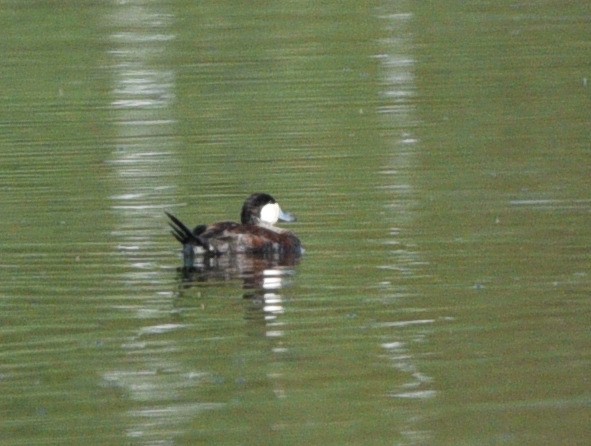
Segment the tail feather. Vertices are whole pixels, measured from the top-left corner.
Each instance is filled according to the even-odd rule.
[[[202,240],[196,235],[183,223],[173,215],[165,211],[165,213],[170,220],[169,224],[172,229],[171,232],[175,239],[183,245],[183,260],[184,268],[189,269],[194,268],[195,255],[194,246],[204,246]]]
[[[188,235],[183,231],[177,227],[170,223],[168,224],[172,227],[171,233],[177,241],[179,241],[181,244],[190,243],[190,236],[186,236]]]
[[[171,233],[180,243],[185,244],[189,243],[192,244],[201,245],[200,241],[186,225],[173,215],[165,211],[165,213],[168,217],[170,219],[169,224],[172,229]]]

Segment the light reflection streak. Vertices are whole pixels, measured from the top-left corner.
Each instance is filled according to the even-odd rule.
[[[123,275],[123,279],[130,287],[137,283],[158,283],[160,276],[147,251],[153,247],[154,231],[150,229],[162,214],[162,203],[170,203],[173,189],[166,181],[175,175],[173,138],[176,122],[171,115],[171,106],[174,100],[176,73],[161,62],[175,36],[169,31],[174,17],[158,2],[137,0],[133,2],[116,2],[106,20],[112,29],[109,56],[113,62],[111,69],[113,82],[111,107],[116,134],[116,144],[108,165],[119,189],[110,194],[111,207],[117,222],[111,234],[118,239],[117,247],[118,253],[128,259],[130,270]],[[160,294],[156,297],[138,296],[137,304],[120,307],[121,311],[133,312],[137,319],[147,323],[120,346],[130,360],[121,365],[121,369],[103,374],[103,385],[122,388],[129,399],[138,403],[128,414],[127,436],[146,444],[172,444],[174,436],[183,430],[185,424],[198,412],[220,408],[221,404],[204,402],[183,404],[178,402],[187,389],[197,386],[205,377],[200,370],[186,370],[183,365],[172,360],[179,348],[176,342],[169,340],[166,335],[186,328],[184,324],[153,321],[167,320],[170,311],[167,299]]]
[[[382,118],[388,121],[386,127],[400,130],[398,134],[394,133],[390,142],[392,157],[391,163],[380,172],[386,182],[381,189],[392,195],[391,202],[385,207],[393,221],[390,240],[385,243],[390,249],[390,264],[378,267],[392,276],[390,283],[399,283],[398,279],[418,275],[417,266],[424,264],[418,253],[410,249],[412,244],[398,241],[404,236],[404,228],[412,227],[413,192],[412,173],[420,140],[413,134],[417,119],[414,110],[413,100],[416,96],[416,90],[414,74],[415,61],[412,55],[412,33],[410,29],[413,16],[409,13],[386,13],[381,15],[384,25],[391,35],[382,42],[384,50],[376,58],[380,63],[382,69],[384,86],[383,97],[386,104],[379,109]],[[374,329],[385,332],[390,339],[381,344],[384,356],[404,379],[402,384],[398,384],[387,393],[389,398],[404,399],[418,403],[436,397],[437,393],[433,388],[433,380],[420,370],[413,357],[413,343],[418,342],[416,332],[419,327],[434,324],[434,319],[410,319],[374,323]],[[417,428],[418,423],[422,421],[420,416],[413,416],[406,421],[401,433],[405,439],[405,444],[429,443],[431,433]],[[405,295],[404,289],[387,287],[385,292],[393,296]],[[412,330],[413,335],[408,335],[408,330]]]

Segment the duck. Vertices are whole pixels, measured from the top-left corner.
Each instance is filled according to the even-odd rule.
[[[230,221],[226,221],[205,225],[198,225],[192,230],[173,214],[166,212],[173,237],[183,245],[183,252],[184,266],[190,268],[194,265],[195,255],[214,256],[250,254],[264,256],[300,256],[304,251],[300,239],[292,232],[275,226],[278,221],[289,222],[296,222],[296,217],[292,214],[283,211],[277,201],[268,193],[253,193],[244,201],[241,212],[240,223]]]

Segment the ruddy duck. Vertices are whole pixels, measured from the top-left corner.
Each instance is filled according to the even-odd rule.
[[[283,212],[274,198],[268,194],[262,193],[256,193],[247,198],[243,205],[241,215],[241,223],[229,222],[221,222],[208,225],[200,225],[191,230],[177,218],[170,213],[164,212],[169,217],[173,235],[183,246],[184,267],[192,267],[196,254],[212,255],[235,254],[255,254],[267,256],[279,255],[300,256],[303,251],[300,241],[296,235],[289,231],[273,226],[279,221],[291,222],[296,220],[292,214]]]

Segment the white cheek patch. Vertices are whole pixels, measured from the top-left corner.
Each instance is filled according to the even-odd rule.
[[[269,203],[264,206],[261,210],[260,216],[260,220],[265,223],[273,225],[277,222],[281,211],[279,205],[276,203]]]

